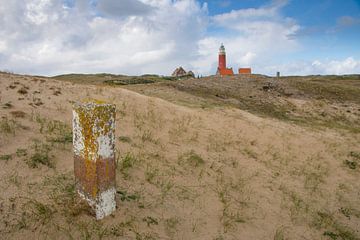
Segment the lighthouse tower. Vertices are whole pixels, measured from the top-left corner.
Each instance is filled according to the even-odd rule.
[[[223,44],[222,43],[219,49],[219,53],[218,68],[219,70],[226,69],[226,55],[225,48]]]
[[[222,43],[219,49],[218,64],[217,75],[224,76],[230,76],[234,75],[232,68],[227,68],[226,65],[226,55],[225,48],[223,44]]]

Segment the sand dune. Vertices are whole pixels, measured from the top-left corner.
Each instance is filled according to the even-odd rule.
[[[0,73],[0,226],[1,238],[10,239],[195,239],[360,239],[360,135],[343,130],[327,129],[321,130],[297,125],[270,118],[260,117],[233,107],[202,108],[181,106],[159,98],[146,96],[115,86],[82,85],[46,78]],[[118,209],[115,214],[101,221],[96,221],[89,210],[76,196],[73,185],[73,160],[71,139],[72,103],[86,98],[100,99],[116,104],[117,110],[116,132]]]

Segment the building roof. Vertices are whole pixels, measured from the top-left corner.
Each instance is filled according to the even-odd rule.
[[[218,72],[221,76],[229,76],[234,75],[233,70],[232,68],[222,68],[220,69],[219,67]]]
[[[187,72],[181,67],[177,68],[176,68],[172,74],[173,78],[174,77],[184,76],[187,75]]]
[[[239,74],[251,74],[251,68],[239,68]]]

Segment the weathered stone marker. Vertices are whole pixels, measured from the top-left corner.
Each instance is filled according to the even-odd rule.
[[[86,102],[73,104],[73,135],[74,157],[74,167],[76,188],[81,197],[85,199],[88,203],[95,211],[97,219],[101,219],[111,214],[116,209],[115,194],[116,194],[115,183],[115,105],[105,103],[98,101],[90,101]]]

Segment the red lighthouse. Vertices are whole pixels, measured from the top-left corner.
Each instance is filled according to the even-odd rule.
[[[226,69],[226,55],[225,48],[223,44],[222,43],[219,49],[219,56],[218,65],[218,69]]]
[[[217,75],[225,76],[228,75],[234,75],[232,68],[227,68],[226,65],[226,55],[225,48],[223,44],[222,43],[219,49],[218,67],[217,71]]]

